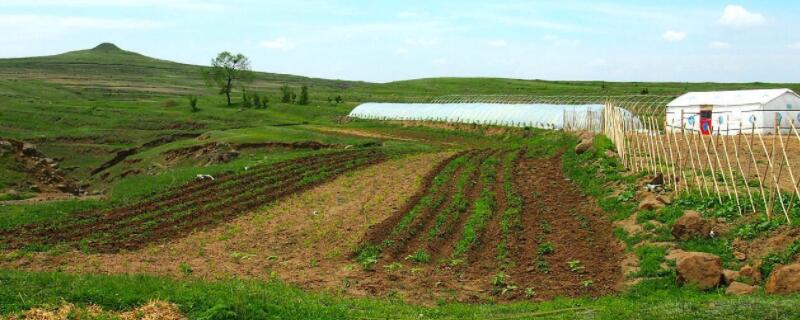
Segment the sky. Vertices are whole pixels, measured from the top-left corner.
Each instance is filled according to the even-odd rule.
[[[497,77],[556,80],[731,82],[800,82],[800,1],[586,1],[406,0],[402,1],[332,0],[327,1],[185,0],[0,0],[0,57],[40,56],[93,47],[102,42],[112,42],[124,49],[167,60],[205,65],[221,50],[250,56],[254,70],[325,78],[381,82],[430,77]]]

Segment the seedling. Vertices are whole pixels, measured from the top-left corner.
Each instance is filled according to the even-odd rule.
[[[384,266],[384,267],[387,271],[392,272],[400,270],[404,267],[403,266],[401,263],[395,262],[385,265]]]
[[[530,287],[526,287],[528,288],[525,288],[525,294],[526,298],[530,298],[534,297],[536,293],[534,289],[535,288]]]
[[[550,265],[549,264],[546,260],[540,259],[538,259],[535,263],[536,268],[541,272],[546,274],[549,273],[550,269]]]
[[[572,272],[581,273],[585,270],[585,268],[580,260],[567,261],[568,267]]]
[[[538,247],[538,254],[541,255],[547,255],[552,254],[555,250],[554,245],[550,242],[544,242],[546,243],[541,243]]]
[[[417,250],[417,251],[410,255],[405,258],[405,260],[411,261],[417,263],[426,263],[430,262],[430,258],[431,259],[429,254],[423,250]]]
[[[583,287],[586,289],[588,289],[592,287],[593,283],[593,281],[591,280],[586,280],[582,282]]]

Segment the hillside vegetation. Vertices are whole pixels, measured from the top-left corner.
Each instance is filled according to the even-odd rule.
[[[687,91],[784,87],[800,90],[800,84],[630,83],[474,78],[434,78],[381,83],[322,79],[258,72],[244,89],[269,101],[263,107],[247,106],[240,84],[234,88],[231,107],[217,89],[206,86],[202,73],[207,67],[158,60],[105,43],[94,48],[45,57],[0,59],[0,317],[80,309],[70,317],[100,309],[114,313],[138,310],[165,300],[173,311],[197,319],[313,318],[494,319],[552,318],[557,319],[780,319],[798,317],[798,296],[767,295],[761,287],[748,297],[728,296],[721,285],[702,291],[678,284],[675,263],[666,258],[667,247],[718,254],[726,267],[741,269],[767,256],[765,271],[800,258],[798,246],[755,246],[744,262],[733,255],[733,243],[748,229],[747,243],[769,240],[771,230],[786,230],[786,241],[800,239],[793,226],[764,224],[726,211],[727,204],[681,196],[661,210],[636,210],[643,177],[624,170],[610,139],[598,137],[579,155],[576,137],[560,131],[457,124],[357,120],[345,116],[361,101],[422,101],[446,95],[677,95]],[[730,232],[719,237],[681,241],[669,232],[686,209],[700,210],[708,219],[729,218]],[[281,87],[309,86],[309,103],[282,102]],[[65,183],[81,187],[76,193],[62,190]],[[189,96],[198,97],[197,109],[190,108]]]

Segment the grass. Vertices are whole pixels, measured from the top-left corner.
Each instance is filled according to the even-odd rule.
[[[635,249],[635,252],[639,260],[639,270],[636,276],[641,277],[657,277],[664,276],[670,272],[663,269],[661,264],[665,262],[666,248],[650,245],[643,245]]]
[[[248,89],[270,99],[267,109],[243,109],[226,106],[214,89],[203,86],[199,67],[150,58],[108,46],[47,57],[0,59],[0,137],[33,141],[50,157],[63,158],[62,167],[72,167],[69,175],[108,195],[106,200],[75,200],[37,204],[0,206],[0,231],[28,223],[60,223],[79,211],[103,209],[140,200],[192,179],[197,173],[217,174],[313,154],[317,151],[279,151],[245,152],[234,162],[198,168],[191,161],[148,174],[105,181],[88,174],[117,151],[138,146],[163,136],[179,133],[203,134],[201,139],[186,139],[147,149],[132,158],[142,161],[132,167],[151,170],[163,163],[163,152],[193,145],[216,142],[232,143],[313,141],[345,145],[377,143],[392,154],[471,148],[527,148],[526,156],[550,156],[565,148],[564,172],[588,194],[595,197],[612,220],[627,219],[635,208],[628,193],[613,195],[606,183],[628,184],[638,177],[622,177],[619,162],[602,154],[612,147],[609,139],[597,138],[593,150],[580,156],[571,151],[575,138],[556,132],[479,126],[465,131],[369,121],[338,122],[359,101],[400,101],[454,94],[593,95],[637,94],[645,87],[654,95],[673,95],[698,90],[786,87],[799,91],[797,84],[631,83],[526,80],[486,78],[442,78],[413,80],[379,84],[259,73]],[[480,319],[548,317],[566,319],[586,318],[599,319],[642,318],[652,319],[799,318],[798,296],[774,297],[770,296],[728,297],[716,292],[698,293],[676,288],[670,274],[642,284],[620,295],[601,298],[556,299],[548,302],[495,305],[446,304],[430,307],[408,305],[394,298],[357,299],[330,294],[308,293],[281,283],[234,280],[213,282],[134,275],[77,275],[0,270],[0,313],[15,313],[34,306],[57,305],[64,301],[85,304],[93,303],[112,310],[130,309],[156,297],[177,303],[190,318],[214,319],[287,318],[345,319],[349,318]],[[484,187],[459,246],[467,251],[494,210],[492,189]],[[307,106],[279,103],[277,87],[285,83],[294,86],[309,84],[312,103]],[[0,157],[0,193],[27,178],[6,154]],[[711,217],[733,217],[729,206],[694,199],[680,206],[699,207]],[[724,242],[698,241],[681,244],[687,248],[727,254],[729,246]],[[324,129],[345,129],[402,137],[403,141],[332,134]],[[363,248],[357,259],[366,269],[375,268],[381,249],[374,245]],[[504,235],[515,226],[514,198],[503,185],[510,208],[501,214]],[[741,225],[737,232],[752,237],[776,228],[761,222]],[[198,95],[200,112],[192,112],[186,102],[186,95]],[[653,219],[670,222],[678,212],[667,209]],[[455,173],[454,166],[436,179],[439,187]],[[646,251],[639,259],[657,262],[660,252]],[[327,103],[328,96],[343,95],[345,103]],[[781,252],[766,260],[784,261],[789,254]],[[307,183],[332,173],[326,171],[307,177]],[[497,171],[480,168],[482,180]],[[183,274],[192,274],[191,266],[177,265]],[[455,212],[468,210],[465,202],[459,201]],[[435,205],[438,200],[428,197],[420,205]],[[540,226],[544,233],[552,227],[544,220]],[[542,259],[539,268],[545,272],[550,266]],[[109,170],[120,174],[121,166]],[[456,183],[467,184],[464,177]]]

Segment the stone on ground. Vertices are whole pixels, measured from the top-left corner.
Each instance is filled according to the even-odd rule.
[[[693,238],[704,238],[708,237],[711,227],[709,223],[701,217],[699,213],[691,210],[687,210],[682,217],[677,220],[674,225],[672,231],[672,235],[677,239],[683,241]]]
[[[767,280],[765,290],[769,294],[787,294],[800,292],[800,263],[794,263],[796,264],[784,265],[775,267]]]
[[[721,259],[717,256],[712,254],[700,252],[687,252],[677,259],[677,280],[679,284],[692,285],[696,286],[698,289],[705,290],[717,287],[722,279],[722,266]]]
[[[664,207],[664,203],[658,200],[656,195],[649,193],[647,193],[642,200],[639,205],[639,210],[655,210],[660,209]]]
[[[729,295],[745,295],[753,293],[758,287],[750,285],[740,282],[732,282],[726,290],[725,293]]]

